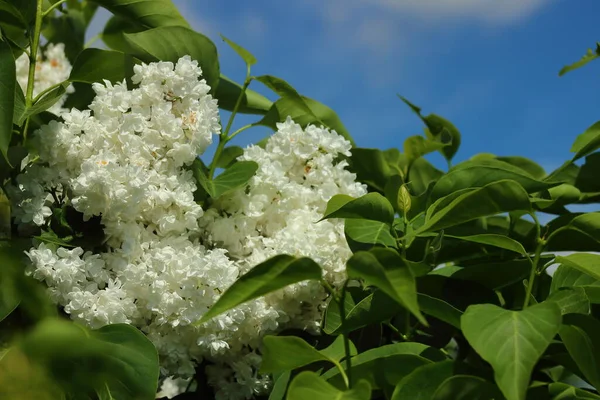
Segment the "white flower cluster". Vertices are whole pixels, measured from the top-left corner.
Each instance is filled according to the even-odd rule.
[[[32,276],[47,283],[51,296],[74,319],[95,328],[112,323],[130,323],[144,331],[160,352],[163,375],[192,377],[196,363],[205,359],[214,363],[205,369],[219,399],[247,399],[268,389],[271,381],[257,373],[261,358],[257,353],[261,337],[286,327],[317,328],[325,295],[318,283],[303,282],[239,306],[200,326],[193,325],[243,273],[271,256],[282,253],[311,257],[323,266],[325,278],[335,285],[344,279],[344,266],[350,252],[344,239],[342,221],[328,220],[318,223],[329,199],[338,193],[360,196],[367,191],[336,157],[349,154],[350,142],[325,129],[309,126],[304,130],[289,118],[268,141],[265,149],[250,145],[239,159],[256,161],[260,168],[247,187],[227,193],[206,211],[193,200],[196,185],[188,166],[206,149],[220,128],[218,109],[196,62],[185,56],[175,64],[164,62],[136,65],[132,81],[140,86],[129,91],[125,84],[95,84],[96,97],[88,110],[63,113],[64,123],[54,121],[36,132],[40,163],[29,167],[9,192],[18,222],[45,225],[53,203],[65,202],[88,218],[100,216],[105,236],[105,251],[94,253],[78,248],[55,248],[42,244],[29,251]]]
[[[68,79],[71,71],[72,67],[69,61],[66,57],[63,43],[55,44],[49,43],[44,52],[42,57],[41,51],[38,51],[34,78],[33,96],[36,96],[43,91]],[[16,59],[16,74],[17,80],[24,93],[28,85],[29,61],[29,56],[25,53]],[[62,108],[67,96],[63,96],[60,100],[47,110],[48,111],[57,115],[66,110]],[[74,93],[74,88],[70,84],[67,89],[67,93]]]

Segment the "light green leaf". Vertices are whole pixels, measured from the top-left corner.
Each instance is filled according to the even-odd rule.
[[[13,247],[10,242],[0,242],[0,263],[2,267],[0,270],[0,322],[14,311],[21,301],[21,294],[19,290],[19,286],[17,281],[19,272],[23,271],[24,266],[23,254]]]
[[[377,248],[368,252],[360,251],[354,254],[347,262],[347,273],[350,278],[363,279],[366,284],[376,286],[382,291],[408,310],[424,325],[428,326],[427,322],[419,310],[417,299],[416,284],[414,279],[406,263],[395,250],[387,249]]]
[[[97,330],[91,330],[67,321],[51,319],[46,319],[37,325],[31,333],[27,335],[20,344],[21,350],[32,360],[46,366],[52,378],[72,395],[79,396],[83,393],[91,393],[96,392],[105,398],[112,398],[122,400],[133,399],[155,399],[159,374],[158,355],[153,345],[139,330],[128,324],[107,325]]]
[[[565,383],[559,382],[554,382],[549,385],[549,393],[551,397],[551,400],[600,400],[600,396],[594,394],[588,391],[574,387]]]
[[[544,302],[527,308],[521,311],[510,311],[491,304],[481,304],[469,306],[461,318],[461,324],[464,335],[468,342],[483,359],[492,365],[496,382],[507,400],[524,400],[534,366],[554,337],[558,332],[561,325],[561,313],[557,304],[553,302]]]
[[[549,243],[557,232],[566,230],[575,231],[582,234],[599,243],[600,243],[600,212],[592,212],[579,215],[571,215],[568,217],[558,217],[564,220],[568,218],[570,219],[566,224],[562,225],[557,218],[549,223],[550,228],[549,231],[549,235],[547,240]]]
[[[584,289],[580,287],[573,287],[569,288],[562,288],[551,293],[545,301],[553,301],[557,303],[560,308],[563,315],[574,313],[586,314],[590,314],[590,302]]]
[[[587,381],[597,388],[600,387],[600,321],[588,315],[576,314],[565,315],[560,332],[560,337],[568,351]]]
[[[522,186],[511,180],[501,180],[476,189],[467,189],[440,199],[429,207],[425,223],[414,233],[418,235],[428,231],[437,231],[482,217],[513,211],[529,211],[531,207],[528,196]],[[443,207],[438,207],[441,203],[446,205]],[[430,215],[430,210],[434,210]]]
[[[242,86],[234,82],[223,75],[221,75],[215,94],[219,107],[226,110],[231,111],[233,110],[242,90]],[[237,111],[239,113],[265,115],[270,108],[274,103],[262,95],[246,87]]]
[[[578,135],[570,150],[570,151],[575,153],[571,161],[575,161],[589,154],[600,148],[600,120],[588,128],[582,134]]]
[[[290,384],[286,400],[305,400],[309,399],[314,400],[371,400],[371,388],[368,382],[362,380],[357,382],[351,390],[341,391],[325,381],[315,373],[311,371],[304,371],[297,375]]]
[[[300,112],[304,113],[315,122],[320,122],[318,118],[310,108],[303,97],[288,83],[284,80],[271,75],[264,75],[253,78],[262,83],[274,92],[279,95],[282,99],[286,99],[294,105]],[[268,116],[264,117],[268,119]]]
[[[284,400],[285,395],[287,391],[288,384],[290,380],[291,376],[291,371],[286,371],[279,374],[273,374],[273,388],[270,393],[268,400]]]
[[[559,72],[559,76],[561,76],[568,72],[579,68],[585,65],[591,61],[599,57],[600,55],[600,43],[597,43],[596,50],[588,49],[585,55],[578,61],[570,65],[564,66]]]
[[[430,400],[434,394],[436,390],[444,381],[452,376],[454,368],[454,362],[450,360],[435,363],[431,363],[418,367],[411,373],[400,380],[393,393],[391,400],[402,400],[406,399],[417,400]]]
[[[238,161],[210,182],[214,196],[212,197],[216,198],[220,197],[223,193],[243,186],[249,182],[249,181],[254,175],[258,169],[258,164],[253,161]]]
[[[362,219],[378,221],[391,225],[394,219],[394,210],[392,206],[386,198],[380,194],[375,193],[369,193],[358,198],[345,202],[349,196],[341,195],[336,195],[330,200],[331,206],[328,204],[327,209],[324,214],[323,219],[333,218]]]
[[[596,304],[600,303],[600,280],[592,277],[578,270],[565,265],[560,265],[553,275],[550,291],[552,294],[562,288],[583,288],[589,301]]]
[[[139,51],[134,51],[130,54],[145,62],[165,61],[177,62],[183,55],[189,55],[192,60],[197,60],[202,70],[202,78],[206,80],[207,84],[215,91],[220,79],[220,70],[216,46],[208,37],[183,26],[163,26],[135,33],[123,33],[124,40],[134,49],[139,49]]]
[[[14,109],[15,105],[16,69],[15,62],[10,45],[6,41],[0,40],[0,152],[8,162],[8,157],[7,152],[11,141]]]
[[[24,113],[20,118],[17,125],[20,125],[28,118],[47,110],[60,100],[64,96],[66,92],[66,88],[69,86],[69,82],[65,82],[54,89],[47,93],[42,97],[35,102],[32,106],[26,109]]]
[[[77,58],[73,66],[69,77],[69,81],[74,82],[81,82],[88,83],[101,82],[108,80],[113,83],[121,82],[133,74],[133,61],[132,57],[124,53],[117,51],[89,48],[82,51]]]
[[[385,223],[377,221],[362,219],[346,219],[344,229],[345,235],[352,240],[359,243],[374,244],[380,244],[389,247],[396,247],[397,245],[396,241],[392,235],[390,226]]]
[[[260,369],[260,373],[266,374],[292,370],[319,361],[328,361],[338,366],[341,359],[345,357],[344,340],[342,336],[338,336],[332,344],[325,349],[321,350],[316,349],[299,337],[293,336],[280,336],[268,335],[263,338],[262,352],[263,358]],[[356,355],[356,348],[351,344],[350,351],[352,355]]]
[[[221,38],[242,58],[248,67],[252,66],[257,62],[256,58],[247,50],[241,46],[230,40],[224,36],[225,35],[220,34]]]
[[[271,258],[256,266],[247,273],[243,275],[227,290],[223,293],[219,299],[201,319],[195,324],[201,324],[240,304],[259,297],[287,286],[291,284],[306,280],[321,280],[321,267],[308,257],[296,258],[289,255],[282,254]]]
[[[591,276],[592,277],[600,281],[600,255],[596,254],[586,253],[575,253],[567,256],[557,256],[554,262],[573,268]]]

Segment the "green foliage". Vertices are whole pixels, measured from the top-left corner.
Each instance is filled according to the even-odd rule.
[[[480,153],[451,166],[463,138],[455,124],[436,114],[423,115],[419,107],[400,97],[424,124],[424,136],[401,134],[400,149],[352,148],[348,168],[369,191],[359,198],[341,194],[331,197],[321,219],[343,219],[345,237],[352,254],[346,262],[346,280],[334,286],[325,280],[320,264],[308,258],[282,254],[270,258],[239,277],[195,325],[199,325],[250,300],[273,294],[289,285],[311,280],[311,292],[327,301],[319,336],[285,330],[285,321],[264,337],[258,350],[263,360],[256,373],[271,375],[274,383],[268,399],[431,400],[535,400],[600,399],[600,254],[600,212],[570,212],[572,206],[600,204],[600,122],[596,122],[574,139],[571,158],[549,174],[536,162],[525,157]],[[159,381],[158,352],[143,333],[126,324],[112,324],[93,331],[56,317],[64,312],[48,299],[44,285],[27,276],[26,251],[41,241],[50,247],[100,249],[106,241],[98,217],[86,221],[71,207],[52,207],[48,225],[27,232],[16,225],[4,187],[17,182],[22,160],[38,162],[29,139],[40,126],[58,118],[46,111],[63,97],[71,83],[77,90],[68,96],[64,106],[86,108],[93,97],[92,82],[130,82],[135,62],[175,61],[186,54],[197,60],[220,108],[233,113],[222,131],[213,160],[205,165],[199,158],[189,167],[197,183],[195,198],[205,209],[226,199],[227,192],[245,189],[259,167],[255,162],[237,160],[244,150],[228,142],[245,129],[261,125],[273,129],[289,117],[302,126],[323,124],[355,144],[345,125],[331,108],[299,92],[285,80],[269,74],[250,76],[250,67],[258,62],[251,52],[224,36],[220,36],[246,63],[246,78],[241,85],[222,75],[216,46],[207,36],[194,30],[170,0],[44,0],[39,14],[36,0],[9,0],[0,2],[0,342],[0,399],[154,399]],[[15,83],[15,60],[42,34],[42,43],[64,43],[73,68],[69,78],[35,97]],[[100,35],[108,49],[85,48],[84,40],[90,21],[100,6],[113,14]],[[176,398],[211,398],[200,391],[206,380],[204,364],[198,365],[188,392]],[[562,69],[560,75],[580,67],[599,56],[600,45],[577,62]],[[254,122],[230,133],[236,113],[256,115]],[[437,169],[426,158],[437,151],[448,161],[448,171]],[[248,87],[257,81],[273,92],[273,101]],[[546,223],[539,223],[540,212],[555,215]],[[546,273],[552,264],[559,265],[552,276]]]

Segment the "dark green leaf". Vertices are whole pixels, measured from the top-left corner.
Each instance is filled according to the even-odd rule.
[[[148,29],[163,26],[176,26],[189,27],[189,25],[178,11],[176,5],[170,0],[92,0],[96,3],[105,8],[115,15],[123,17],[128,20],[132,21]]]
[[[218,315],[238,305],[282,288],[294,283],[306,280],[321,280],[321,267],[309,258],[297,258],[287,255],[282,254],[271,258],[256,266],[247,273],[241,276],[228,290],[223,293],[219,299],[201,319],[197,324],[201,324]]]
[[[383,192],[389,176],[391,176],[392,172],[384,156],[384,153],[377,149],[353,148],[351,156],[349,160],[349,170],[352,172],[357,174],[357,180],[367,184],[382,192]]]
[[[223,75],[221,75],[217,89],[215,93],[215,97],[218,101],[219,107],[228,111],[232,111],[241,92],[242,86],[232,81]],[[244,92],[242,99],[238,108],[238,113],[252,114],[256,114],[265,115],[274,103],[262,95],[248,88]]]
[[[14,247],[10,246],[10,242],[0,242],[0,263],[2,267],[0,270],[0,322],[5,318],[17,307],[21,300],[21,295],[17,281],[18,274],[22,274],[25,266],[22,254]]]
[[[334,342],[327,348],[319,351],[300,338],[295,336],[278,336],[268,335],[263,338],[263,343],[262,350],[263,358],[259,372],[265,374],[292,370],[319,361],[327,361],[339,366],[339,362],[345,355],[344,344],[344,340],[342,336],[338,336]],[[352,343],[350,351],[352,355],[356,355],[356,349]]]
[[[594,394],[588,391],[571,386],[565,383],[560,382],[556,382],[549,385],[549,393],[551,397],[551,400],[600,400],[600,396]]]
[[[458,236],[445,234],[444,237],[476,243],[497,247],[518,253],[524,255],[528,254],[521,244],[515,240],[503,235],[495,234],[482,234],[466,236]],[[438,235],[431,233],[426,233],[421,235],[427,237],[435,237]]]
[[[158,356],[153,344],[138,330],[131,325],[123,324],[108,325],[96,330],[90,330],[66,321],[47,319],[40,323],[21,343],[21,349],[30,359],[48,367],[47,372],[72,395],[97,392],[100,398],[121,399],[155,399],[159,373]]]
[[[550,290],[552,293],[557,291],[561,288],[583,288],[588,299],[592,303],[600,304],[600,280],[594,278],[576,269],[561,264],[554,273]]]
[[[218,160],[217,165],[218,168],[223,168],[225,169],[230,167],[236,162],[239,156],[243,155],[244,151],[241,147],[237,146],[230,146],[224,148]]]
[[[361,219],[347,219],[345,222],[344,230],[346,237],[358,243],[375,244],[379,244],[388,247],[397,247],[396,241],[392,235],[390,226],[385,223],[377,221]]]
[[[23,114],[18,122],[19,125],[23,123],[26,119],[43,112],[47,110],[60,100],[66,93],[66,89],[70,83],[65,82],[54,89],[45,94],[45,95],[36,101],[31,107],[26,109],[25,113]]]
[[[530,211],[529,197],[521,185],[511,180],[501,180],[476,189],[468,189],[440,199],[430,206],[427,212],[425,223],[416,231],[417,235],[424,232],[440,230],[482,217],[510,211]],[[441,204],[446,205],[438,208]]]
[[[402,400],[406,399],[417,400],[430,400],[433,396],[439,386],[447,379],[453,375],[454,365],[454,361],[449,360],[440,362],[427,364],[416,369],[410,374],[404,377],[397,385],[392,396],[391,400]]]
[[[507,400],[525,400],[525,396],[533,368],[536,363],[559,330],[561,323],[561,313],[557,304],[553,302],[547,302],[534,305],[521,311],[510,311],[491,304],[472,305],[466,310],[461,319],[463,333],[468,341],[481,357],[492,365],[496,382]]]
[[[253,161],[240,161],[235,163],[214,179],[210,183],[213,197],[216,198],[220,197],[223,193],[246,185],[256,172],[258,168],[258,164]]]
[[[125,41],[134,48],[140,49],[140,51],[135,51],[131,54],[144,62],[165,61],[177,62],[183,55],[189,55],[192,60],[197,60],[202,70],[202,76],[210,87],[215,91],[220,79],[220,71],[216,47],[210,39],[203,35],[183,26],[162,26],[144,31],[124,34]]]
[[[560,332],[560,336],[569,353],[583,374],[587,381],[596,387],[600,387],[600,321],[590,316],[579,314],[571,314],[565,316]]]
[[[224,36],[221,34],[221,38],[241,57],[248,66],[249,67],[253,65],[257,62],[256,58],[247,50],[241,46],[228,39]]]
[[[311,371],[304,371],[297,375],[290,384],[288,391],[287,400],[304,400],[308,399],[315,400],[371,400],[371,388],[368,382],[362,380],[357,382],[351,390],[345,391],[341,391],[336,388],[325,381],[315,373]]]
[[[383,222],[391,226],[394,219],[394,209],[387,199],[378,193],[369,193],[358,198],[347,201],[349,196],[341,195],[337,195],[332,198],[328,204],[327,209],[322,219],[335,218],[360,219],[358,218]]]
[[[10,45],[5,41],[0,40],[0,151],[6,160],[8,161],[7,151],[11,141],[12,133],[13,117],[15,105],[16,69],[15,62]]]
[[[455,375],[445,380],[442,384],[438,386],[431,400],[498,400],[502,398],[496,386],[489,382],[479,377],[466,375]]]
[[[50,42],[56,44],[60,43],[64,44],[66,57],[73,63],[79,53],[83,50],[85,42],[85,33],[87,25],[84,13],[81,11],[70,7],[64,12],[54,16],[45,18],[42,31],[43,36]]]
[[[86,83],[103,82],[103,80],[108,80],[113,83],[121,82],[133,74],[133,59],[128,55],[118,51],[105,50],[93,48],[89,48],[82,51],[77,58],[74,64],[69,77],[69,81],[74,82],[82,82]]]
[[[408,310],[423,324],[427,326],[427,322],[419,310],[417,299],[416,286],[414,278],[404,260],[400,257],[396,251],[389,249],[374,249],[370,252],[357,252],[347,261],[347,273],[350,278],[363,279],[366,284],[375,286],[400,304]]]
[[[456,328],[460,329],[460,319],[463,313],[452,305],[442,300],[426,294],[418,293],[418,302],[420,310],[425,314],[430,315],[455,327]]]

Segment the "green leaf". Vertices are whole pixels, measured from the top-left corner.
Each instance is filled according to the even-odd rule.
[[[503,235],[495,234],[482,234],[466,236],[460,236],[445,234],[444,237],[475,243],[497,247],[518,253],[525,256],[527,253],[522,244],[515,240]],[[426,237],[436,237],[439,235],[432,233],[425,233],[420,235]]]
[[[404,151],[408,159],[409,163],[427,154],[437,151],[441,150],[452,143],[444,143],[439,141],[429,140],[421,136],[415,135],[407,138],[404,142]]]
[[[457,279],[477,282],[486,287],[493,290],[499,290],[525,279],[529,276],[531,269],[531,262],[527,259],[516,259],[512,260],[495,262],[484,262],[468,266],[463,268],[455,267],[448,276]]]
[[[431,114],[427,116],[422,116],[420,107],[416,106],[402,96],[398,95],[398,97],[414,111],[425,124],[427,128],[426,131],[428,138],[444,142],[448,141],[443,139],[449,136],[451,144],[443,147],[440,151],[445,158],[449,161],[453,158],[461,144],[461,135],[457,128],[449,121],[442,117],[435,114]]]
[[[316,349],[299,337],[293,336],[280,336],[268,335],[263,338],[262,349],[263,358],[260,369],[260,373],[265,374],[273,373],[292,370],[319,361],[328,361],[338,366],[341,359],[345,357],[344,340],[342,336],[338,336],[330,346],[320,351]],[[350,350],[352,355],[356,355],[356,349],[352,343]]]
[[[20,118],[17,125],[21,125],[26,119],[43,112],[50,108],[64,96],[66,92],[66,88],[69,86],[69,82],[64,82],[44,95],[44,96],[36,101],[31,107],[27,108],[24,114]]]
[[[551,293],[558,291],[561,288],[583,288],[588,299],[592,303],[600,304],[600,280],[592,277],[576,269],[561,264],[554,273],[550,290]]]
[[[3,189],[0,186],[0,240],[5,240],[11,238],[11,229],[12,231],[11,222],[11,207],[9,198],[6,195]],[[4,179],[1,177],[0,175],[0,179]]]
[[[253,78],[262,83],[274,92],[279,95],[282,99],[286,99],[293,104],[293,106],[301,112],[306,114],[315,122],[320,122],[320,121],[310,108],[302,96],[288,83],[284,80],[270,75],[264,75]],[[268,115],[264,118],[269,118]],[[275,122],[281,122],[280,120]]]
[[[218,168],[223,168],[225,169],[230,167],[237,162],[237,158],[242,155],[243,155],[244,151],[241,147],[237,146],[229,146],[224,148],[218,160],[217,165]]]
[[[124,33],[124,40],[131,46],[140,51],[133,51],[132,55],[145,62],[166,61],[177,62],[183,55],[189,55],[192,60],[197,60],[202,70],[202,76],[210,87],[215,91],[220,79],[220,70],[216,47],[212,41],[204,35],[182,26],[161,26],[146,31],[131,33]]]
[[[218,300],[202,318],[195,324],[201,324],[218,315],[238,305],[295,283],[306,280],[321,280],[321,267],[309,258],[304,257],[300,258],[293,257],[289,255],[282,254],[271,258],[256,266],[247,273],[243,275],[230,287],[221,296]]]
[[[381,291],[377,290],[367,296],[356,304],[346,302],[345,305],[346,318],[342,326],[339,310],[339,306],[333,298],[328,306],[325,318],[325,325],[323,331],[329,335],[337,335],[341,333],[348,333],[368,325],[383,322],[402,312],[403,308],[393,299]],[[347,294],[347,298],[351,297]]]
[[[600,183],[597,178],[597,171],[600,170],[600,152],[596,152],[585,157],[585,163],[581,167],[573,183],[581,192],[600,192]]]
[[[362,219],[347,219],[345,222],[344,230],[346,237],[358,243],[375,244],[379,244],[388,247],[396,247],[397,245],[396,241],[392,235],[389,224],[377,221]]]
[[[431,400],[494,400],[501,399],[501,395],[495,385],[479,377],[467,375],[455,375],[445,380],[442,384],[438,386]]]
[[[494,158],[498,160],[509,164],[519,168],[526,172],[534,178],[537,179],[543,179],[546,175],[545,169],[535,162],[527,158],[519,156],[499,156]]]
[[[455,327],[460,329],[460,319],[463,313],[461,311],[445,301],[429,295],[421,293],[418,293],[418,302],[420,310],[425,314],[430,315]]]
[[[600,400],[600,396],[594,394],[588,391],[582,389],[576,388],[567,384],[560,382],[554,382],[549,385],[549,393],[553,400]]]
[[[568,351],[587,381],[597,388],[600,387],[600,321],[590,316],[579,314],[571,314],[565,316],[560,332],[560,337]]]
[[[350,278],[363,279],[366,284],[376,286],[382,291],[408,310],[424,325],[428,326],[427,322],[419,310],[417,299],[416,284],[414,279],[406,263],[395,250],[387,249],[374,249],[369,252],[360,251],[354,254],[347,262],[347,273]]]
[[[481,304],[469,306],[461,319],[461,324],[465,337],[469,343],[481,357],[492,365],[496,382],[507,400],[525,400],[525,396],[533,368],[536,363],[559,330],[561,323],[561,313],[557,304],[553,302],[544,302],[527,308],[521,311],[510,311],[491,304]]]
[[[333,130],[354,145],[353,139],[337,115],[333,110],[319,102],[305,96],[300,96],[308,108],[309,112],[292,97],[283,97],[274,102],[271,107],[259,124],[270,127],[275,130],[277,129],[277,123],[285,121],[288,116],[292,118],[294,122],[305,128],[309,124],[317,125],[322,125]]]
[[[557,303],[560,308],[563,315],[573,313],[586,314],[590,314],[590,302],[584,289],[580,287],[574,287],[570,288],[562,288],[551,293],[545,301],[553,301]]]
[[[480,160],[478,161],[466,161],[459,164],[454,167],[445,175],[441,177],[435,185],[430,196],[430,201],[434,201],[462,189],[481,187],[497,181],[506,180],[512,180],[520,184],[525,190],[528,193],[538,192],[560,184],[557,182],[548,182],[536,180],[526,172],[519,168],[504,162],[496,160]]]
[[[382,192],[383,192],[389,176],[391,176],[392,172],[383,152],[378,149],[354,148],[350,157],[348,169],[352,172],[357,174],[357,181],[365,183]]]
[[[123,17],[140,25],[147,29],[163,26],[176,26],[189,27],[189,25],[177,9],[176,5],[170,0],[92,0],[96,3],[105,8],[115,15]]]
[[[21,274],[25,267],[22,253],[12,246],[10,242],[0,242],[0,262],[3,266],[0,270],[0,322],[13,312],[19,304],[21,300],[21,295],[17,281],[18,275],[16,274]]]
[[[215,98],[218,100],[218,104],[221,109],[232,111],[240,95],[242,88],[242,86],[232,81],[223,75],[221,75],[215,94]],[[262,95],[246,87],[237,112],[240,113],[265,115],[274,103]]]
[[[574,161],[590,154],[596,150],[600,148],[600,120],[588,128],[582,134],[578,135],[570,150],[570,151],[576,153],[571,160]]]
[[[350,196],[342,195],[336,195],[328,203],[323,219],[334,218],[359,219],[364,219],[378,221],[391,225],[394,219],[394,209],[387,199],[379,193],[369,193],[353,200]],[[347,201],[349,197],[351,200]]]
[[[113,83],[121,82],[133,74],[133,61],[132,57],[124,53],[117,51],[89,48],[82,51],[77,58],[73,66],[68,81],[75,82],[91,83],[98,82],[103,82],[103,80],[108,80]]]
[[[549,235],[547,241],[551,241],[556,232],[565,230],[576,231],[581,234],[585,235],[596,242],[600,243],[600,212],[592,212],[579,215],[573,215],[552,221],[549,224],[550,228],[548,233]],[[561,226],[560,222],[567,221],[568,217],[568,222]]]
[[[14,109],[13,116],[13,124],[20,126],[19,121],[22,121],[21,117],[25,113],[26,109],[25,100],[25,96],[20,86],[21,85],[15,85]]]
[[[215,180],[209,181],[214,199],[220,197],[223,193],[246,185],[254,175],[258,169],[258,164],[253,161],[240,161],[235,163],[214,179]]]
[[[225,37],[224,35],[220,34],[221,38],[242,58],[248,67],[252,66],[252,65],[256,64],[257,60],[249,51]]]
[[[374,389],[378,388],[384,385],[390,385],[395,386],[402,378],[410,373],[417,367],[436,361],[441,361],[447,358],[437,349],[415,342],[401,342],[399,343],[385,345],[371,349],[352,357],[352,373],[353,379],[364,379],[368,381]],[[331,368],[322,375],[323,378],[336,387],[341,388],[345,385],[339,370],[336,368]],[[343,363],[344,371],[345,369],[345,363]]]
[[[440,362],[427,364],[417,368],[410,374],[404,377],[397,385],[390,400],[402,400],[406,399],[417,400],[430,400],[433,396],[439,386],[445,381],[453,375],[454,366],[454,362],[450,360]]]
[[[325,381],[315,373],[311,371],[304,371],[297,375],[290,384],[288,391],[287,400],[304,400],[308,399],[315,400],[371,400],[371,388],[368,382],[362,380],[357,382],[351,390],[341,391],[336,388]]]
[[[589,275],[595,279],[600,280],[600,255],[596,254],[586,253],[576,253],[566,256],[557,256],[554,262],[573,268]]]
[[[284,400],[285,395],[287,391],[288,384],[290,380],[291,376],[291,371],[286,371],[279,374],[274,374],[273,379],[274,383],[273,388],[270,393],[268,400]]]
[[[85,33],[87,26],[85,15],[82,11],[69,7],[65,11],[53,16],[44,18],[43,22],[42,35],[51,43],[60,43],[64,44],[65,55],[72,63],[80,52],[83,50],[85,42]]]
[[[529,198],[522,186],[511,180],[503,180],[488,184],[480,188],[467,190],[442,198],[434,203],[428,210],[425,223],[414,233],[418,235],[428,231],[434,231],[450,227],[482,217],[510,211],[527,211],[531,209]],[[439,209],[438,205],[448,203]]]
[[[11,141],[14,109],[15,105],[16,69],[15,62],[10,45],[5,41],[0,40],[0,152],[8,162],[8,157],[7,152]]]
[[[155,399],[159,374],[158,355],[152,343],[138,330],[131,325],[123,324],[108,325],[96,330],[90,330],[70,322],[52,319],[47,319],[38,324],[31,333],[26,336],[19,346],[30,359],[47,366],[47,371],[67,392],[76,397],[84,393],[98,393],[100,398],[121,399]]]
[[[568,72],[579,68],[585,65],[591,61],[599,57],[600,55],[600,44],[597,44],[595,51],[588,49],[586,54],[578,61],[570,65],[564,66],[559,72],[559,76],[561,76]]]

